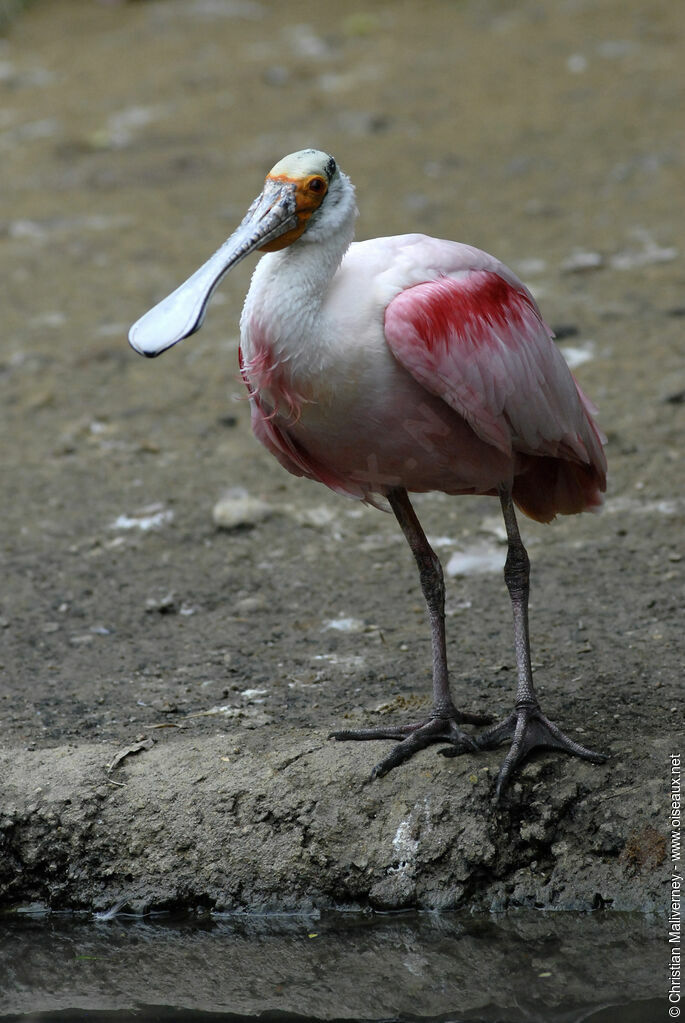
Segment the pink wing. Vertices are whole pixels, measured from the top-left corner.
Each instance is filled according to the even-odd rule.
[[[385,334],[392,353],[416,380],[462,415],[479,437],[505,453],[536,457],[522,462],[526,473],[536,461],[540,487],[550,491],[551,462],[567,463],[567,470],[556,464],[554,486],[559,492],[545,501],[540,498],[538,511],[530,510],[530,500],[518,502],[534,518],[550,519],[558,511],[566,513],[599,504],[606,484],[606,462],[602,446],[603,439],[592,417],[593,409],[576,384],[568,366],[553,341],[530,294],[492,270],[466,270],[406,289],[390,302],[385,312]],[[529,490],[535,482],[532,478],[520,484],[519,491]],[[565,485],[577,493],[562,494]]]

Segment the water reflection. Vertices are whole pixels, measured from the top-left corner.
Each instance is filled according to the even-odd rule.
[[[55,1020],[178,1021],[248,1019],[479,1021],[486,1023],[649,1023],[663,1005],[661,951],[656,924],[636,915],[520,913],[501,917],[339,914],[285,917],[157,918],[154,922],[122,917],[106,922],[61,917],[5,918],[0,926],[0,1023]]]

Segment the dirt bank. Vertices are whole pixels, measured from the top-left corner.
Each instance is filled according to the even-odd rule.
[[[288,736],[253,744],[243,731],[192,738],[173,737],[129,756],[108,773],[115,751],[91,745],[3,755],[4,796],[0,824],[3,853],[0,888],[6,903],[29,901],[54,907],[110,909],[116,904],[138,912],[182,907],[256,911],[305,910],[315,907],[471,909],[498,910],[514,906],[589,909],[656,910],[667,895],[666,842],[655,826],[661,806],[659,768],[669,748],[663,740],[641,762],[653,777],[637,772],[634,751],[617,743],[614,763],[600,772],[585,764],[530,763],[500,810],[492,802],[493,758],[482,766],[427,757],[416,771],[396,772],[381,782],[368,783],[374,753],[325,743],[325,736],[292,729]]]

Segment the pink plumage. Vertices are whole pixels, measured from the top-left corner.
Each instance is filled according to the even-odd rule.
[[[502,478],[512,481],[514,501],[531,517],[540,521],[598,506],[607,480],[601,437],[589,408],[543,321],[533,298],[512,272],[478,249],[412,234],[351,245],[323,308],[316,336],[302,336],[308,323],[295,323],[292,336],[279,320],[264,316],[258,279],[253,285],[257,296],[246,304],[243,344],[249,348],[249,359],[242,358],[242,373],[253,402],[253,428],[257,437],[291,473],[320,481],[337,492],[370,501],[399,485],[411,492],[495,493]],[[305,363],[300,357],[304,342],[311,356]],[[372,271],[379,258],[383,259],[381,275]],[[440,259],[450,275],[438,270]]]

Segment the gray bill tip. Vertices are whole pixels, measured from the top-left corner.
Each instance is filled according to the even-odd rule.
[[[225,271],[223,261],[219,261],[215,255],[178,288],[147,312],[130,328],[128,339],[135,351],[148,357],[156,356],[197,331],[202,324],[209,299],[216,285]]]

